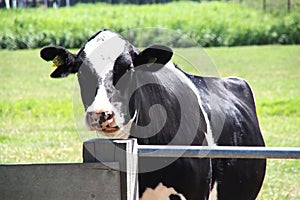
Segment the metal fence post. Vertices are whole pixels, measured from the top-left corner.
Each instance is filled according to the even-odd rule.
[[[137,169],[138,165],[137,164],[138,160],[137,155],[137,139],[118,140],[98,139],[93,139],[84,142],[83,147],[83,162],[87,163],[90,162],[99,162],[103,163],[112,162],[119,162],[119,169],[115,170],[120,170],[121,178],[121,200],[138,200],[138,186]]]

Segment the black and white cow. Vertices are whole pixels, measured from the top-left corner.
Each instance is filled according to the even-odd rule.
[[[249,86],[244,80],[237,78],[220,78],[196,76],[185,73],[170,61],[173,54],[172,50],[168,47],[160,45],[154,45],[140,51],[115,32],[108,30],[103,30],[93,35],[76,54],[71,53],[63,47],[53,46],[44,47],[41,51],[41,57],[47,61],[52,61],[58,67],[50,76],[54,78],[65,77],[73,73],[77,73],[80,86],[82,99],[86,112],[85,118],[88,128],[110,138],[125,138],[132,137],[137,138],[139,144],[158,145],[176,145],[265,146],[259,127],[253,95]],[[174,160],[170,158],[144,158],[139,160],[139,183],[140,195],[148,188],[154,188],[160,183],[173,188],[190,200],[214,199],[229,200],[254,200],[258,194],[263,182],[266,163],[265,159],[235,159],[181,158]]]

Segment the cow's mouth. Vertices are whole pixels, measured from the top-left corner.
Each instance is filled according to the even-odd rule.
[[[112,112],[100,112],[95,111],[93,112],[87,112],[86,117],[86,121],[87,125],[91,131],[96,131],[102,135],[109,137],[114,137],[119,133],[121,129],[117,124],[115,120],[115,114]]]
[[[120,127],[119,126],[115,126],[113,127],[108,127],[102,128],[101,132],[102,131],[105,135],[106,134],[110,135],[115,133],[119,131],[120,129]]]
[[[101,131],[102,129],[106,129],[113,128],[117,127],[114,120],[114,115],[112,114],[106,115],[106,113],[104,112],[87,112],[86,115],[86,122],[90,130],[94,130]]]

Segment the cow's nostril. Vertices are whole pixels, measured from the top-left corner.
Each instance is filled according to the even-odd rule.
[[[99,119],[100,117],[99,122],[101,124],[106,121],[105,116],[106,115],[105,112],[101,112],[100,115]]]
[[[109,120],[113,118],[114,117],[114,113],[112,112],[107,112],[107,120]]]
[[[109,111],[105,112],[101,112],[99,115],[98,113],[99,117],[99,124],[101,124],[109,120],[113,119],[114,115],[114,113]]]

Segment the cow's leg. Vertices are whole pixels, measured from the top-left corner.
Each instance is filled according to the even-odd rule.
[[[252,200],[256,199],[262,185],[264,178],[265,173],[266,159],[213,159],[213,168],[215,181],[217,182],[217,192],[218,200]]]

